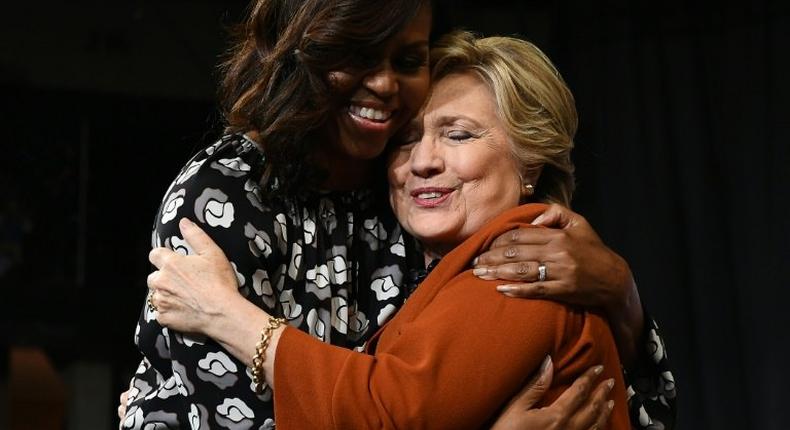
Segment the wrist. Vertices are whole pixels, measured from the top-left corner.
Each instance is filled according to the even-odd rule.
[[[609,318],[610,322],[618,321],[624,318],[630,303],[633,299],[633,293],[636,289],[634,280],[627,262],[617,254],[612,252],[611,259],[606,266],[610,268],[609,270],[608,277],[603,279],[608,283],[606,289],[609,298],[605,301],[604,308]]]
[[[639,292],[627,262],[618,256],[619,262],[617,262],[619,283],[617,289],[619,293],[610,302],[606,310],[610,325],[615,339],[622,364],[627,367],[637,356],[644,324],[644,316]]]
[[[255,312],[262,312],[259,308],[240,295],[236,295],[229,297],[222,302],[222,306],[215,312],[210,315],[204,323],[204,328],[206,335],[219,342],[224,343],[232,341],[234,334],[246,329],[251,322],[255,320]]]
[[[644,316],[641,303],[638,292],[634,284],[632,293],[620,317],[612,322],[612,329],[623,366],[627,368],[634,362],[639,354],[639,349],[641,345],[641,335],[644,329]]]

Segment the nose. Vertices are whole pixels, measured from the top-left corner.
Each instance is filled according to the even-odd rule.
[[[366,74],[363,79],[363,85],[369,90],[381,98],[388,98],[398,93],[398,76],[392,68],[389,62],[384,62],[375,69]]]
[[[410,168],[413,175],[424,178],[430,177],[439,174],[443,171],[445,166],[444,161],[444,155],[441,146],[433,139],[429,136],[424,135],[422,139],[414,145],[410,154]]]

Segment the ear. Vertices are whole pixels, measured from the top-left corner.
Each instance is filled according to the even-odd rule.
[[[542,172],[543,164],[535,167],[524,168],[520,174],[521,184],[521,202],[525,203],[531,200],[537,188],[539,179]]]

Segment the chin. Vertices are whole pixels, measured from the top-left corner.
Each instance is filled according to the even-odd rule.
[[[386,141],[385,143],[368,145],[365,147],[359,149],[359,153],[357,157],[358,158],[366,160],[370,160],[375,158],[381,155],[384,151],[386,147]]]
[[[383,153],[387,144],[386,140],[382,142],[356,142],[346,148],[346,153],[351,157],[355,159],[366,160],[374,159]]]
[[[427,247],[442,253],[450,250],[462,241],[456,240],[459,235],[458,229],[454,228],[450,228],[446,225],[438,225],[431,229],[431,226],[421,225],[420,227],[409,233]]]

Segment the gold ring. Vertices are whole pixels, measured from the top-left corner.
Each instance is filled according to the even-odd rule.
[[[155,294],[156,290],[152,290],[149,294],[147,298],[147,304],[149,311],[154,312],[158,310],[158,308],[153,304],[152,299],[153,295]]]

